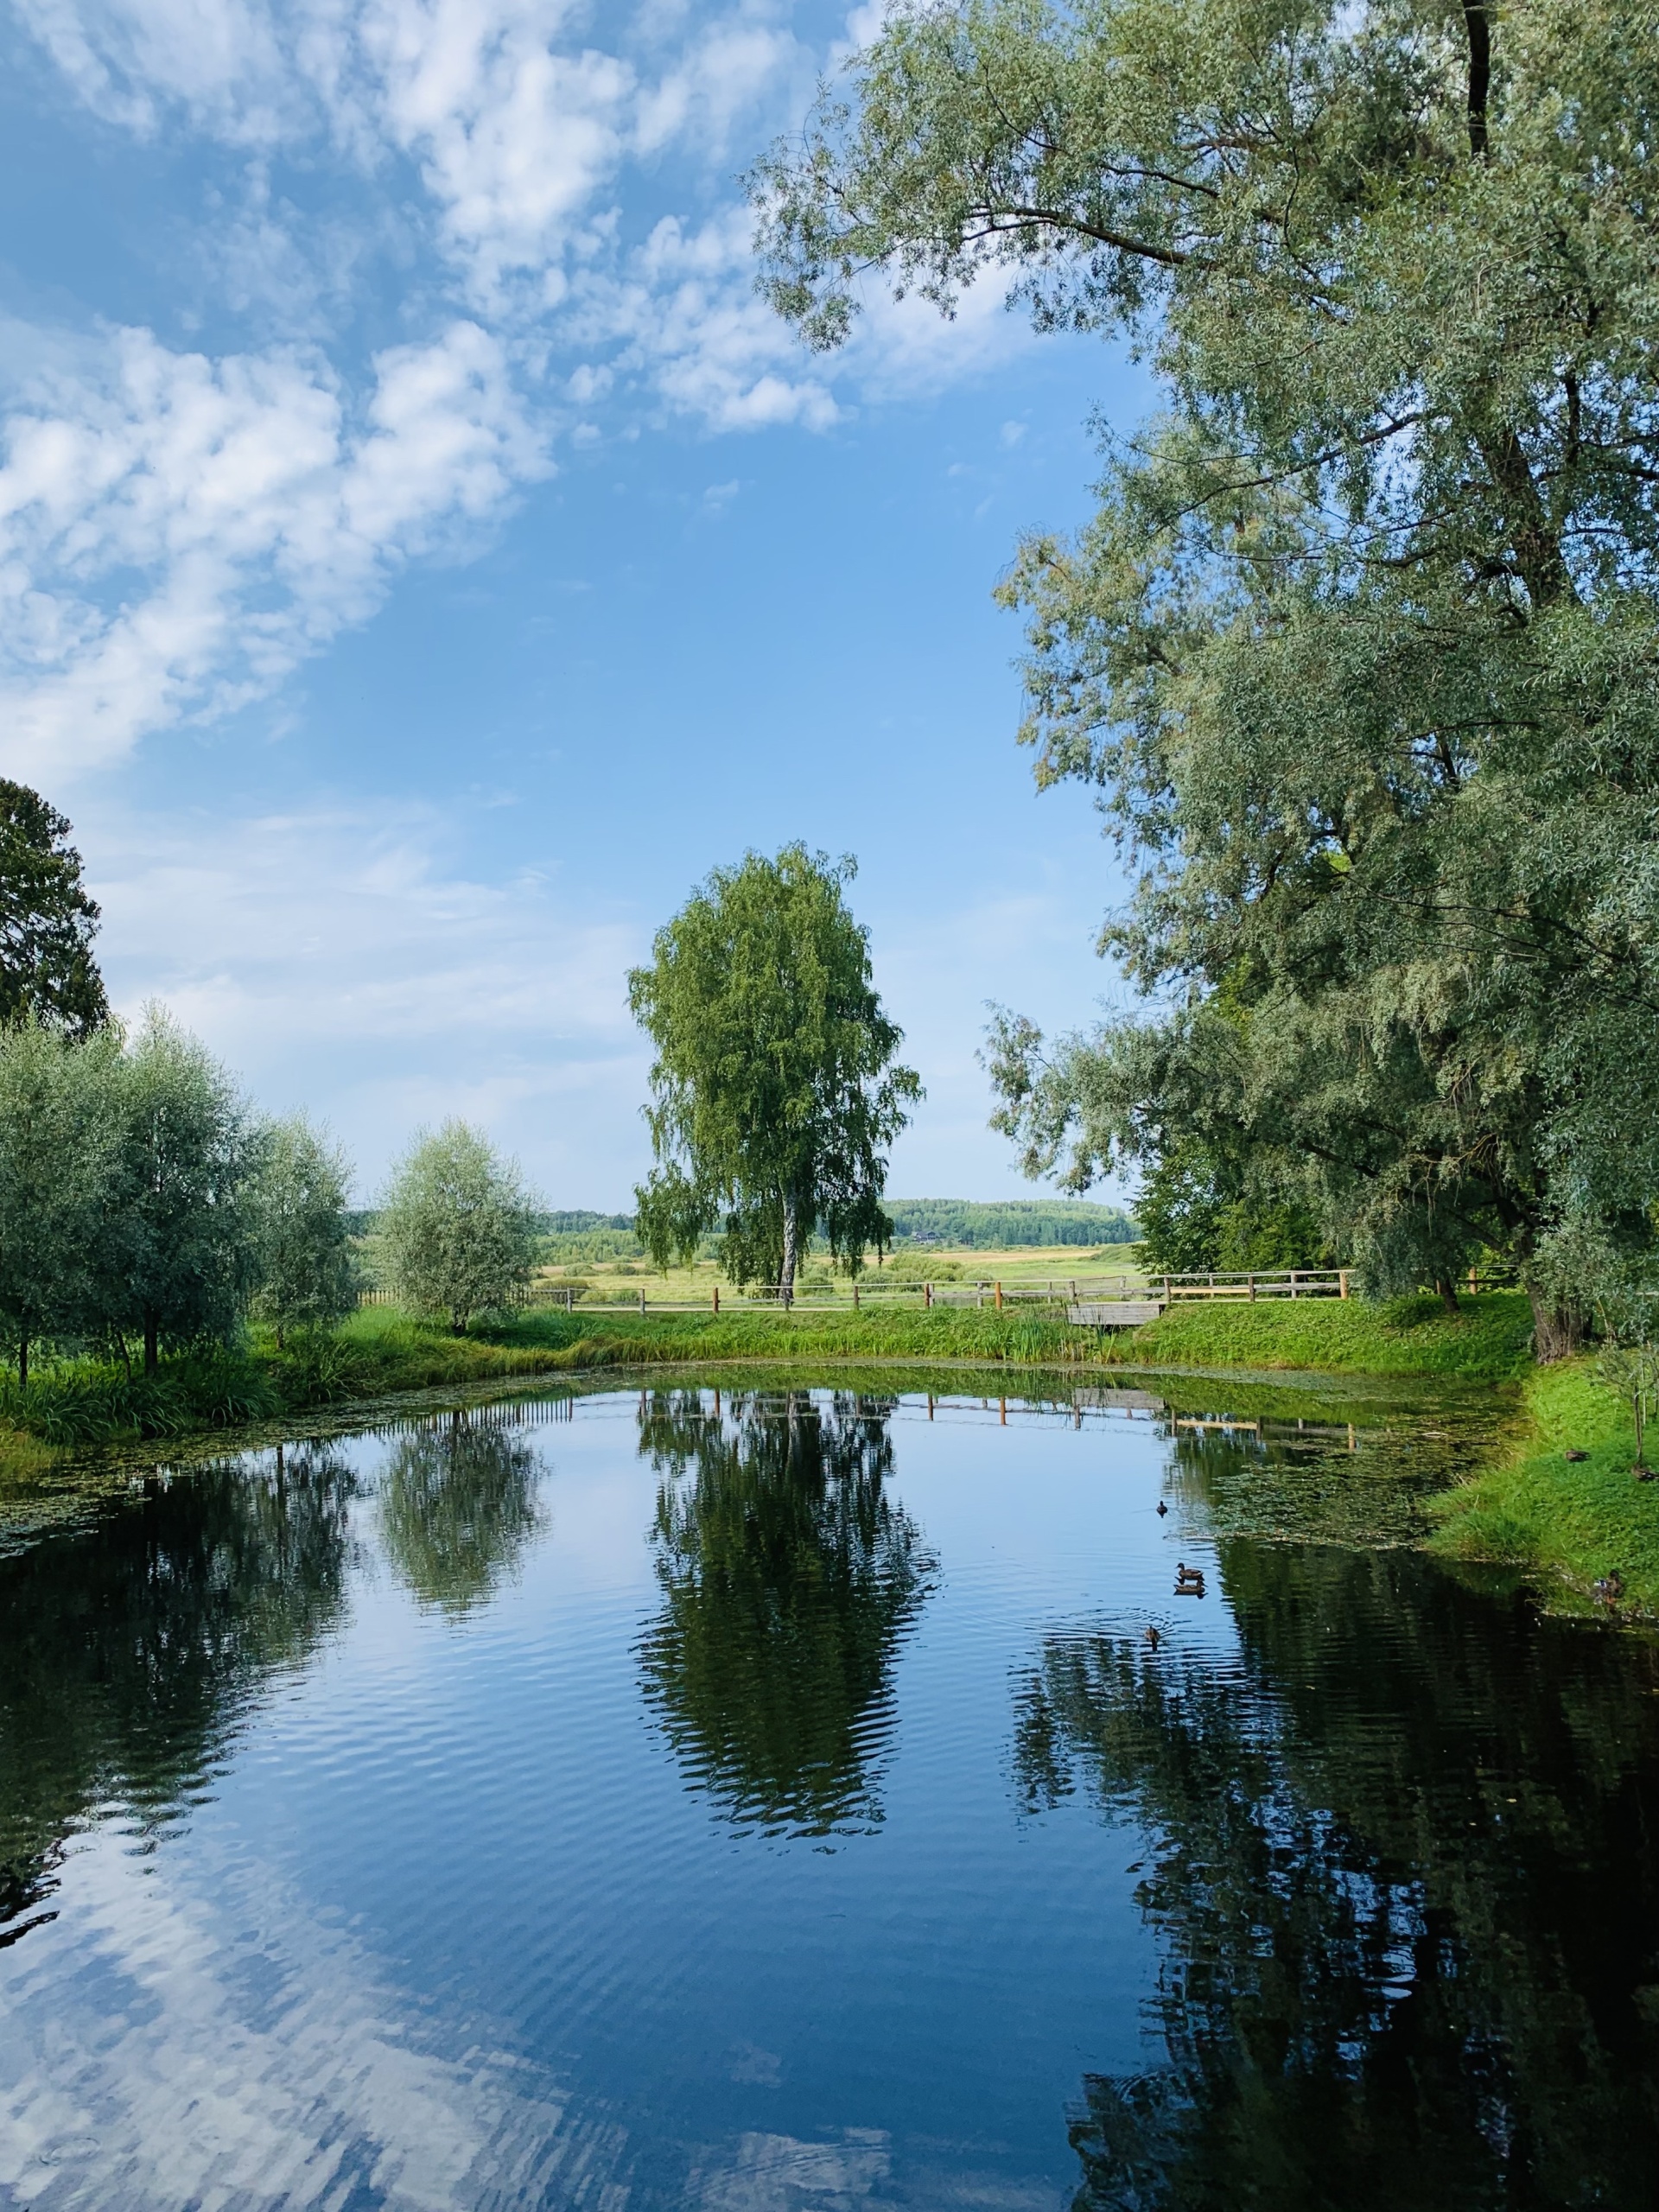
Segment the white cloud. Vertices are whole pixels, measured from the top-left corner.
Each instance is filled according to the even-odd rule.
[[[389,799],[235,820],[102,817],[94,805],[79,813],[76,830],[105,919],[101,942],[112,998],[125,1014],[157,995],[232,1067],[268,1108],[327,1104],[327,1116],[356,1157],[366,1192],[416,1124],[457,1115],[485,1123],[558,1204],[620,1203],[648,1160],[638,1108],[645,1096],[646,1052],[626,1007],[626,969],[646,952],[649,930],[631,911],[571,913],[553,870],[482,881],[454,858],[455,836],[473,825]]]
[[[364,420],[354,425],[336,378],[316,357],[287,351],[220,359],[172,352],[142,328],[113,332],[97,359],[38,373],[5,419],[0,481],[0,702],[6,713],[0,757],[26,774],[48,763],[59,777],[121,753],[143,733],[188,713],[225,712],[268,692],[303,654],[373,609],[394,563],[498,512],[515,486],[546,471],[543,448],[512,389],[501,344],[472,321],[456,321],[429,344],[391,349],[376,359]]]
[[[928,396],[952,384],[994,372],[1038,342],[1027,318],[1008,310],[1007,274],[992,267],[959,296],[950,317],[916,294],[898,300],[877,283],[866,287],[862,309],[844,359],[843,371],[868,398],[878,401],[907,400]]]
[[[441,212],[441,229],[448,249],[464,264],[474,293],[487,301],[507,274],[550,265],[615,166],[623,142],[625,106],[633,88],[633,71],[620,58],[589,49],[560,53],[553,44],[569,10],[550,0],[373,0],[360,19],[358,37],[374,78],[385,129],[391,142],[420,160],[424,181]]]
[[[780,86],[804,93],[812,79],[812,59],[791,35],[778,28],[735,16],[705,26],[683,56],[654,85],[642,86],[636,107],[633,144],[640,153],[653,154],[678,141],[694,141],[707,158],[725,152],[738,118],[761,106]]]
[[[611,2122],[583,2120],[563,2088],[499,2037],[472,2024],[463,2059],[435,2048],[440,2035],[411,2031],[409,2004],[361,1942],[330,1926],[282,1878],[208,1844],[202,1884],[168,1858],[137,1860],[124,1837],[105,1830],[79,1844],[67,1870],[75,1916],[45,1944],[22,1952],[9,1993],[9,2033],[0,2079],[0,2187],[10,2202],[50,2208],[96,2202],[148,2212],[185,2204],[243,2207],[248,2212],[337,2205],[362,2187],[395,2212],[442,2212],[454,2205],[519,2201],[552,2165],[590,2177],[602,2202],[605,2175],[626,2154],[626,2134]],[[115,1989],[124,1999],[113,2012],[86,1993]]]
[[[697,227],[668,216],[657,224],[620,279],[594,278],[583,294],[582,321],[594,343],[623,341],[617,365],[658,392],[671,411],[694,416],[715,431],[749,430],[790,423],[822,430],[837,420],[840,410],[825,379],[807,371],[809,359],[755,294],[749,276],[747,213],[735,207]]]
[[[24,16],[86,105],[138,135],[194,130],[236,149],[246,171],[203,250],[231,305],[252,303],[287,342],[219,356],[173,351],[147,329],[121,329],[24,379],[0,429],[0,691],[5,765],[62,780],[171,722],[222,715],[272,692],[302,658],[373,612],[399,562],[477,534],[547,463],[556,434],[588,446],[638,417],[687,417],[712,434],[833,427],[855,397],[904,400],[1001,363],[1028,338],[992,279],[969,290],[948,325],[925,302],[874,293],[851,347],[830,365],[809,356],[753,291],[749,218],[722,170],[739,118],[747,146],[802,106],[813,59],[788,31],[741,7],[709,22],[641,16],[612,52],[588,43],[573,0],[23,0]],[[359,264],[335,213],[302,216],[271,194],[269,171],[277,152],[346,162],[364,235],[416,259],[401,304],[413,340],[358,363],[329,321],[347,315]],[[673,151],[698,177],[640,235],[640,175]]]
[[[302,119],[289,61],[269,9],[255,0],[20,0],[19,12],[86,105],[105,119],[147,137],[158,130],[168,106],[183,106],[201,127],[240,143],[271,143],[295,130]]]

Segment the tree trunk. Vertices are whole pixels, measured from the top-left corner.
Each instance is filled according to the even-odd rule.
[[[1455,1315],[1461,1312],[1455,1288],[1448,1277],[1436,1278],[1435,1287],[1445,1310],[1450,1314]]]
[[[1539,1290],[1529,1286],[1529,1296],[1534,1319],[1534,1355],[1539,1364],[1548,1364],[1573,1356],[1580,1349],[1583,1338],[1583,1317],[1574,1309],[1554,1305]]]
[[[159,1362],[158,1340],[158,1318],[154,1309],[146,1307],[144,1314],[144,1344],[143,1362],[145,1374],[156,1372]]]
[[[795,1198],[792,1193],[785,1193],[784,1200],[783,1248],[780,1274],[780,1302],[787,1309],[792,1303],[794,1280],[797,1268],[798,1225]]]

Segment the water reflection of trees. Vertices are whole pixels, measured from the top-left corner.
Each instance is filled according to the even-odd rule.
[[[516,1427],[511,1409],[483,1408],[425,1424],[395,1444],[380,1477],[378,1503],[381,1541],[394,1568],[419,1601],[459,1617],[482,1603],[515,1567],[526,1543],[543,1524],[537,1493],[541,1465],[539,1454]]]
[[[224,1750],[247,1698],[276,1668],[301,1663],[337,1618],[343,1602],[353,1473],[325,1448],[291,1447],[251,1465],[237,1461],[197,1468],[187,1478],[150,1480],[139,1496],[101,1515],[92,1528],[56,1533],[0,1561],[0,1942],[21,1933],[50,1890],[65,1838],[88,1816],[119,1807],[147,1833],[158,1833],[202,1787]]]
[[[1217,2212],[1261,2204],[1292,2212],[1471,2212],[1480,2207],[1649,2204],[1659,2183],[1659,1764],[1654,1654],[1544,1624],[1477,1598],[1408,1556],[1235,1546],[1223,1554],[1226,1588],[1243,1642],[1242,1667],[1104,1634],[1052,1637],[1020,1689],[1016,1764],[1027,1803],[1038,1808],[1080,1788],[1144,1823],[1153,1841],[1141,1899],[1164,1948],[1154,2014],[1168,2063],[1144,2077],[1088,2079],[1071,2133],[1084,2170],[1080,2212]]]
[[[734,1397],[723,1420],[690,1392],[658,1394],[641,1402],[641,1446],[662,1476],[652,1541],[664,1606],[640,1647],[645,1692],[687,1772],[740,1821],[808,1834],[868,1825],[880,1819],[879,1767],[893,1721],[891,1670],[897,1646],[925,1598],[934,1565],[915,1522],[886,1493],[893,1453],[887,1429],[891,1400]]]

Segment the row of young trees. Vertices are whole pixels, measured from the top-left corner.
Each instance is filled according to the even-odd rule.
[[[22,1385],[39,1348],[89,1349],[154,1370],[164,1351],[231,1339],[251,1316],[275,1328],[279,1347],[289,1329],[332,1325],[356,1307],[365,1282],[346,1209],[353,1172],[342,1150],[302,1116],[263,1116],[207,1049],[156,1007],[130,1035],[111,1015],[92,949],[100,911],[86,892],[68,820],[29,788],[0,778],[0,1348],[16,1362]],[[380,1205],[376,1272],[406,1305],[462,1331],[474,1313],[512,1303],[528,1279],[535,1251],[536,1202],[480,1133],[456,1121],[419,1136],[392,1173]]]
[[[31,1018],[0,1033],[0,1338],[26,1386],[31,1355],[43,1347],[93,1350],[154,1370],[163,1351],[233,1338],[251,1316],[274,1328],[280,1348],[289,1330],[334,1325],[357,1306],[365,1281],[346,1210],[352,1170],[343,1152],[300,1116],[270,1119],[257,1113],[204,1046],[156,1010],[130,1039],[108,1021],[78,1039]],[[517,1174],[479,1132],[454,1122],[418,1139],[391,1175],[378,1217],[378,1271],[405,1304],[462,1331],[475,1313],[511,1304],[528,1279],[535,1249],[535,1210]]]
[[[356,1284],[344,1217],[346,1163],[301,1120],[259,1122],[206,1050],[156,1011],[130,1041],[109,1021],[77,1038],[30,1017],[0,1035],[0,1325],[26,1383],[31,1350],[44,1342],[92,1343],[129,1359],[135,1343],[152,1370],[163,1346],[228,1335],[257,1302],[281,1325],[336,1319],[355,1303]]]

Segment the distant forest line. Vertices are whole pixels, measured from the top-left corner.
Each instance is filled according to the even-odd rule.
[[[884,1208],[894,1224],[895,1248],[932,1245],[967,1249],[1097,1246],[1134,1243],[1141,1233],[1135,1220],[1121,1209],[1077,1200],[976,1202],[949,1199],[886,1200]],[[639,1258],[644,1255],[631,1214],[587,1210],[548,1210],[535,1217],[543,1263]],[[360,1237],[373,1235],[378,1217],[373,1210],[360,1210],[349,1217],[353,1232]]]

